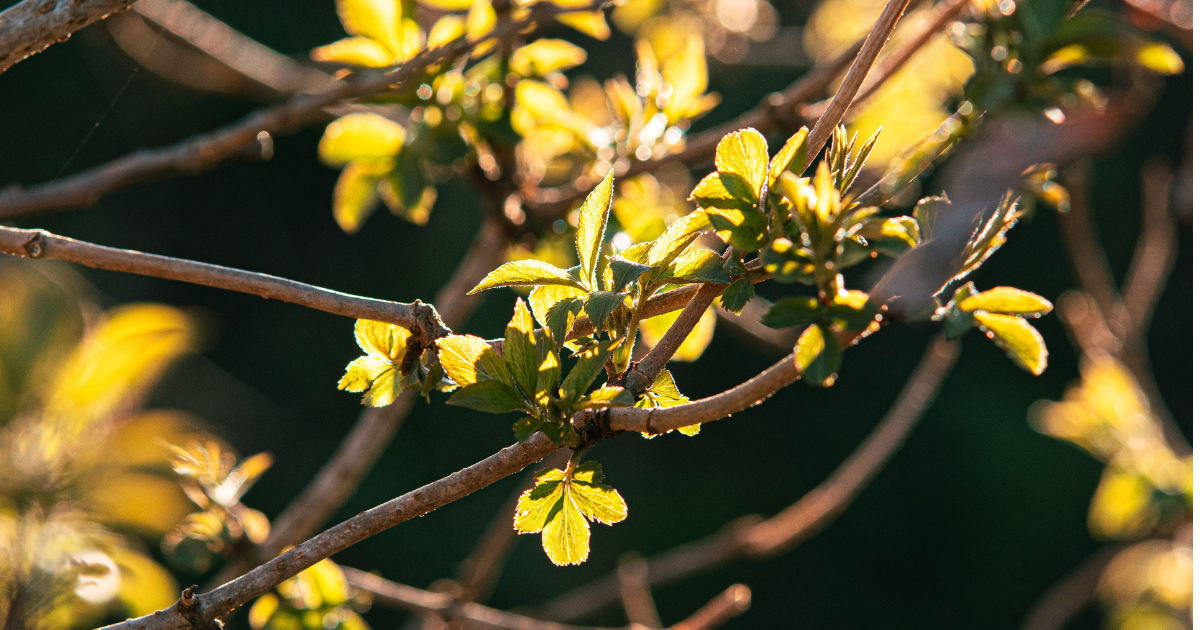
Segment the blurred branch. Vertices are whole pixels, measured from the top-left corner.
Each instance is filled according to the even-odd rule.
[[[884,418],[851,455],[819,486],[771,519],[749,516],[732,521],[713,536],[676,547],[648,560],[648,579],[651,585],[665,584],[698,574],[747,556],[764,559],[781,554],[824,528],[866,487],[899,448],[935,398],[942,383],[957,361],[959,345],[935,337],[895,402]],[[592,613],[617,600],[620,596],[617,577],[609,575],[561,595],[533,609],[536,616],[557,620],[573,619]]]
[[[550,622],[492,608],[472,602],[462,602],[449,595],[427,591],[387,580],[379,576],[348,567],[342,567],[348,582],[355,587],[370,593],[378,603],[417,612],[430,612],[437,613],[448,619],[458,618],[505,630],[600,630],[587,627]],[[705,630],[716,627],[748,609],[750,602],[750,589],[739,584],[731,586],[687,619],[673,626],[670,630]]]
[[[1108,563],[1128,544],[1116,544],[1103,548],[1054,584],[1038,601],[1027,615],[1022,625],[1022,630],[1061,630],[1094,599],[1096,587]]]
[[[1177,240],[1176,229],[1169,212],[1170,193],[1173,177],[1171,169],[1162,159],[1149,161],[1143,169],[1143,229],[1136,246],[1132,262],[1123,284],[1122,296],[1128,320],[1128,334],[1144,338],[1158,302],[1176,260]]]
[[[267,592],[284,580],[311,566],[315,563],[398,524],[428,513],[446,504],[462,498],[526,467],[558,449],[555,444],[539,432],[523,442],[512,445],[475,464],[357,515],[326,530],[243,575],[212,591],[192,596],[182,611],[180,603],[148,615],[105,627],[112,630],[190,630],[225,616],[238,607]]]
[[[763,298],[757,296],[749,301],[737,315],[722,308],[716,310],[719,321],[734,329],[737,333],[762,346],[765,350],[780,353],[790,352],[800,332],[798,327],[779,329],[770,328],[762,324],[761,320],[769,310],[771,303]]]
[[[631,626],[657,630],[663,627],[653,599],[649,577],[649,568],[645,559],[638,554],[628,554],[619,560],[616,572],[622,603]]]
[[[552,21],[558,14],[568,11],[542,2],[534,5],[528,18],[506,22],[486,36],[471,42],[459,38],[441,47],[424,50],[409,62],[382,72],[359,72],[331,84],[321,92],[296,95],[281,105],[257,111],[237,122],[165,147],[141,150],[75,174],[28,188],[11,186],[0,192],[0,222],[52,210],[93,205],[102,197],[126,186],[172,175],[192,175],[210,170],[230,159],[241,156],[262,157],[259,147],[260,135],[285,134],[328,119],[326,109],[345,100],[383,91],[403,89],[415,79],[423,76],[429,66],[466,54],[480,42],[498,38]],[[574,7],[573,12],[587,7]]]
[[[394,302],[352,295],[274,276],[205,263],[103,246],[55,235],[43,230],[29,230],[0,226],[0,252],[23,257],[56,259],[96,268],[179,281],[249,294],[296,304],[343,316],[395,323],[425,337],[429,342],[447,332],[433,308],[418,301],[411,303]]]
[[[0,12],[0,73],[32,55],[69,38],[75,32],[114,13],[128,9],[134,0],[24,0]]]
[[[212,72],[203,72],[206,63],[226,70],[224,74],[247,79],[277,94],[290,95],[322,86],[333,80],[326,73],[298,62],[267,47],[185,0],[140,0],[133,5],[131,13],[106,23],[119,46],[140,64],[169,79],[195,88],[229,92],[230,76],[224,76],[222,81],[217,81]],[[138,16],[161,27],[165,34],[150,28]]]

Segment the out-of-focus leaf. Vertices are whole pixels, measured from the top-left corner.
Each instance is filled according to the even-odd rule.
[[[117,596],[125,611],[131,616],[140,616],[147,615],[169,606],[178,598],[179,588],[171,574],[156,562],[142,554],[123,547],[115,547],[109,550],[109,555],[117,566],[120,574],[120,584]]]
[[[519,392],[510,385],[494,380],[482,380],[462,387],[453,393],[446,404],[465,407],[488,413],[503,413],[520,410],[526,405]]]
[[[440,11],[457,12],[467,10],[473,5],[473,0],[417,0],[420,4]]]
[[[703,353],[711,341],[715,329],[716,317],[714,309],[710,307],[701,317],[697,324],[687,336],[671,358],[672,361],[680,361],[689,362],[697,360]],[[648,345],[656,344],[679,316],[680,310],[642,320],[639,324],[640,331]]]
[[[1139,47],[1136,54],[1137,62],[1150,71],[1163,75],[1174,75],[1182,73],[1185,68],[1184,62],[1171,46],[1165,43],[1157,42],[1148,42]]]
[[[791,240],[784,238],[779,238],[772,241],[763,254],[763,268],[775,280],[782,283],[789,283],[799,281],[811,283],[811,276],[816,268],[813,260],[803,247],[795,245]]]
[[[524,76],[544,76],[580,65],[586,61],[587,53],[581,48],[564,40],[547,38],[538,40],[514,50],[510,63],[513,70]]]
[[[1039,316],[1048,313],[1053,309],[1053,305],[1046,299],[1034,293],[1021,290],[1011,287],[997,287],[992,289],[972,295],[958,302],[958,307],[965,312],[982,311],[1012,315]]]
[[[400,3],[395,0],[337,0],[337,12],[347,33],[367,37],[394,51],[399,51],[401,38],[399,30],[401,20]]]
[[[1159,514],[1153,501],[1154,487],[1141,475],[1110,467],[1104,471],[1089,508],[1088,524],[1093,533],[1105,539],[1137,538],[1146,534],[1158,520]]]
[[[976,311],[973,315],[981,329],[1000,347],[1004,350],[1016,364],[1034,375],[1039,375],[1046,369],[1048,353],[1041,335],[1027,320],[1022,317]]]
[[[842,350],[835,335],[827,329],[821,328],[820,332],[822,339],[821,347],[812,357],[809,364],[803,373],[804,380],[810,384],[827,387],[831,385],[841,364]],[[808,333],[814,327],[810,326],[805,332]]]
[[[311,53],[312,60],[322,62],[337,63],[347,65],[374,68],[390,66],[395,56],[391,51],[374,40],[366,37],[349,37],[315,49]]]
[[[760,322],[769,327],[778,329],[796,326],[808,326],[821,318],[823,314],[822,304],[816,297],[803,296],[781,298],[772,304],[766,315],[765,314]]]
[[[565,271],[545,262],[532,259],[527,259],[507,263],[491,272],[474,288],[468,294],[472,294],[489,288],[547,285],[561,285],[575,288],[586,291],[585,287],[581,286],[580,282]]]
[[[613,187],[614,172],[610,171],[603,181],[588,195],[579,211],[579,225],[576,237],[576,247],[581,266],[581,275],[588,287],[594,290],[598,288],[596,273],[597,266],[608,220]]]
[[[430,49],[434,49],[444,46],[461,37],[465,34],[466,28],[465,23],[461,17],[451,14],[439,18],[430,28],[427,40],[427,45]]]
[[[605,19],[603,11],[593,11],[591,12],[574,12],[562,14],[557,17],[558,21],[598,40],[607,40],[611,35],[611,31]]]
[[[406,137],[406,131],[402,125],[380,115],[370,112],[358,112],[341,117],[328,125],[318,145],[318,155],[323,162],[332,166],[340,166],[356,160],[381,160],[390,159],[400,152]]]
[[[802,374],[813,364],[824,349],[824,339],[820,326],[813,324],[805,329],[798,339],[793,349],[794,355],[793,362],[798,373]]]
[[[514,309],[514,314],[506,329],[503,357],[510,372],[514,377],[517,385],[530,397],[536,394],[537,372],[542,357],[538,355],[535,337],[533,319],[523,300],[517,299]]]
[[[352,162],[344,168],[335,185],[333,193],[333,215],[340,228],[349,235],[358,232],[377,207],[379,199],[379,184],[384,178],[385,169],[381,171],[378,164],[369,162]]]
[[[663,112],[670,124],[682,119],[698,117],[714,105],[701,98],[708,86],[708,72],[703,37],[697,33],[693,33],[688,36],[686,43],[679,52],[663,61],[662,72],[663,80],[673,87],[670,100]]]

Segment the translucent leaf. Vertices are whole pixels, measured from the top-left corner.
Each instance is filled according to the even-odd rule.
[[[406,132],[403,126],[396,122],[377,114],[369,112],[358,112],[338,118],[327,126],[318,146],[318,155],[323,162],[332,166],[340,166],[355,160],[388,160],[398,154],[406,138]]]
[[[769,163],[769,184],[773,186],[782,173],[786,171],[791,172],[797,176],[802,174],[805,166],[804,161],[807,156],[808,127],[802,127],[789,138],[785,144]]]
[[[468,293],[472,294],[487,289],[502,287],[534,286],[541,285],[561,285],[586,290],[577,280],[565,271],[548,263],[533,259],[527,259],[507,263],[488,274],[478,285]]]
[[[274,592],[269,592],[256,599],[250,608],[248,615],[248,622],[251,628],[257,630],[265,626],[275,613],[279,610],[280,604],[279,598]]]
[[[463,19],[456,15],[444,15],[435,22],[429,29],[427,45],[430,49],[435,49],[446,45],[463,36],[466,31],[465,23]]]
[[[581,48],[564,40],[547,38],[538,40],[514,50],[510,63],[513,70],[524,76],[544,76],[580,65],[586,61],[587,53]]]
[[[466,32],[469,41],[476,41],[485,36],[489,35],[495,27],[497,16],[494,8],[489,0],[474,0],[467,15],[466,26]],[[479,51],[481,52],[494,45],[494,42]]]
[[[1041,335],[1026,319],[1016,316],[989,313],[977,311],[973,315],[981,329],[1000,347],[1004,350],[1017,365],[1035,375],[1039,375],[1046,369],[1048,353]]]
[[[714,172],[705,176],[693,190],[689,198],[701,208],[752,209],[758,204],[759,197],[749,182],[740,175],[733,173]]]
[[[767,231],[768,225],[766,215],[754,208],[734,208],[726,209],[711,207],[704,210],[717,235],[726,243],[744,252],[753,252],[764,246],[767,242]]]
[[[126,613],[136,616],[147,615],[170,605],[179,598],[179,588],[169,572],[153,560],[142,554],[124,547],[114,547],[108,550],[108,554],[118,568],[120,576],[117,597]]]
[[[504,361],[486,341],[478,337],[470,335],[450,335],[436,340],[439,351],[439,359],[448,376],[460,386],[464,386],[488,379],[510,382],[510,376]]]
[[[819,349],[814,348],[815,340],[810,340],[805,348],[800,348],[800,342],[797,343],[797,348],[807,353],[808,366],[803,373],[804,380],[812,385],[827,386],[832,385],[837,371],[840,367],[842,352],[836,336],[829,330],[820,327],[821,341]],[[813,324],[801,335],[802,340],[806,335],[812,335],[811,331],[819,326]],[[801,356],[798,351],[797,357]]]
[[[514,528],[520,533],[539,533],[562,508],[561,499],[563,494],[562,483],[564,476],[563,471],[555,469],[548,469],[539,472],[533,488],[524,492],[520,498],[514,516]]]
[[[469,9],[473,5],[473,0],[417,0],[421,5],[441,11],[457,12]]]
[[[391,51],[372,39],[364,37],[349,37],[312,50],[311,57],[314,61],[334,63],[363,67],[376,68],[389,66],[393,63],[394,55]]]
[[[668,407],[679,405],[689,402],[689,398],[681,394],[669,370],[661,370],[654,381],[639,400],[636,406],[641,408]],[[699,433],[701,427],[700,423],[679,428],[680,433],[689,436],[693,436]],[[650,434],[643,433],[646,438],[656,437]]]
[[[753,283],[749,280],[745,278],[740,278],[732,283],[723,291],[720,299],[722,308],[735,314],[740,314],[745,305],[755,296],[755,288]]]
[[[708,77],[706,57],[703,37],[697,33],[688,34],[687,41],[679,52],[663,61],[662,76],[664,82],[671,85],[672,89],[670,101],[663,111],[669,123],[673,123],[681,119],[699,116],[710,107],[700,99],[708,87]]]
[[[576,401],[604,370],[604,365],[611,354],[611,350],[618,345],[617,341],[595,343],[581,351],[575,364],[563,380],[560,393],[562,399],[569,401]]]
[[[376,407],[389,405],[404,387],[397,387],[396,374],[406,349],[410,331],[394,324],[369,320],[356,320],[355,338],[359,346],[367,355],[350,362],[338,385],[339,389],[352,392],[367,392],[363,398],[363,404]]]
[[[578,298],[572,298],[558,303],[549,309],[546,318],[546,326],[556,343],[560,345],[565,342],[565,337],[572,327],[575,319],[583,308],[583,300]]]
[[[586,560],[589,552],[590,533],[587,519],[607,524],[623,521],[627,514],[625,502],[614,489],[600,483],[602,476],[599,465],[592,462],[586,462],[577,466],[571,479],[566,478],[564,471],[550,469],[539,473],[534,488],[524,492],[519,501],[514,518],[514,528],[521,533],[541,533],[544,551],[555,565],[579,564]]]
[[[337,0],[337,11],[346,32],[352,35],[360,35],[371,39],[395,52],[399,51],[400,41],[399,27],[401,20],[400,3],[395,0]]]
[[[510,372],[514,377],[517,384],[531,398],[536,394],[537,371],[542,359],[537,352],[533,319],[523,300],[517,299],[514,309],[514,315],[506,328],[503,357]]]
[[[651,270],[652,267],[627,260],[617,256],[613,256],[609,262],[609,268],[612,274],[613,288],[616,291],[624,291],[628,284],[636,281],[645,273]]]
[[[813,324],[805,329],[798,339],[793,349],[794,355],[793,362],[798,373],[803,374],[808,367],[814,362],[824,349],[824,339],[820,326]]]
[[[808,253],[803,247],[797,246],[791,241],[785,238],[779,238],[772,241],[763,254],[763,268],[776,281],[784,283],[803,281],[811,284],[811,277],[816,268],[814,262]]]
[[[333,215],[339,227],[348,234],[356,233],[375,210],[379,200],[378,187],[383,178],[379,168],[374,164],[359,162],[352,162],[343,169],[333,190]]]
[[[631,393],[623,387],[609,386],[604,386],[586,395],[575,405],[575,409],[593,409],[634,405],[636,401]]]
[[[980,311],[1013,315],[1040,316],[1048,313],[1052,310],[1053,306],[1048,300],[1034,293],[1020,290],[1010,287],[997,287],[986,291],[969,296],[958,302],[958,308],[965,312]]]
[[[560,285],[542,285],[533,289],[528,295],[529,305],[536,320],[543,327],[547,326],[547,314],[552,307],[561,302],[568,299],[585,296],[587,292],[575,287]]]
[[[1166,43],[1153,42],[1142,45],[1138,49],[1136,55],[1137,62],[1150,71],[1163,75],[1174,75],[1182,73],[1185,68],[1184,62],[1171,46]]]
[[[584,304],[583,310],[592,324],[594,330],[599,331],[605,324],[607,317],[625,300],[625,294],[605,291],[600,291],[589,294]]]
[[[465,407],[488,413],[504,413],[523,409],[525,405],[524,398],[511,386],[496,380],[482,380],[462,387],[453,393],[446,404]]]
[[[1142,475],[1121,470],[1110,466],[1104,471],[1089,508],[1088,519],[1089,528],[1097,536],[1108,539],[1137,538],[1143,536],[1151,530],[1159,518],[1158,508],[1154,502],[1155,488]]]
[[[705,312],[672,357],[671,360],[689,362],[697,360],[703,353],[711,341],[715,329],[716,315],[714,309],[710,307]],[[639,324],[639,329],[648,345],[656,344],[679,316],[680,310],[641,320]]]
[[[671,262],[692,243],[699,234],[712,227],[705,212],[699,211],[694,211],[671,223],[662,234],[653,241],[645,260],[646,264],[652,267],[660,266]]]
[[[717,147],[715,160],[717,172],[737,174],[749,184],[756,197],[762,188],[768,172],[768,147],[765,139],[756,129],[746,128],[731,133],[722,138]]]
[[[575,12],[563,14],[557,17],[558,21],[598,40],[607,40],[611,35],[611,31],[605,19],[603,12],[599,11],[591,12]]]
[[[666,282],[672,284],[701,283],[724,284],[729,283],[729,275],[725,268],[725,262],[721,256],[710,250],[704,249],[693,249],[676,258],[665,273],[669,274]]]
[[[600,483],[603,479],[600,463],[592,461],[579,464],[575,470],[568,488],[569,493],[583,515],[591,521],[610,525],[624,520],[628,514],[627,505],[621,496],[611,487]]]
[[[579,211],[578,228],[576,236],[576,247],[581,266],[581,275],[588,287],[594,289],[598,288],[596,270],[608,220],[613,188],[614,171],[610,171],[603,181],[588,195]]]
[[[590,535],[589,527],[582,513],[569,493],[565,493],[560,500],[562,507],[542,531],[543,549],[552,563],[559,566],[577,565],[587,560],[590,549],[589,541]]]

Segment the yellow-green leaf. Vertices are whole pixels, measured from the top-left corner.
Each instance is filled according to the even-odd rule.
[[[536,394],[537,374],[541,359],[536,350],[533,319],[523,300],[518,297],[514,309],[514,315],[506,328],[503,355],[506,364],[517,384],[528,396],[532,397]]]
[[[603,476],[599,462],[590,461],[578,464],[566,489],[583,515],[591,521],[610,525],[624,520],[629,515],[626,503],[616,490],[609,486],[601,483]]]
[[[747,182],[757,197],[763,186],[768,170],[768,146],[764,137],[756,129],[746,128],[727,134],[718,144],[715,161],[718,172],[737,174]]]
[[[318,153],[321,160],[330,166],[340,166],[355,160],[389,160],[399,153],[406,137],[406,132],[403,126],[378,114],[367,112],[358,112],[341,117],[328,125],[318,145]]]
[[[588,287],[594,290],[598,288],[596,274],[596,270],[609,215],[609,211],[613,188],[614,171],[610,171],[604,179],[587,197],[579,211],[578,226],[576,237],[576,247],[581,266],[581,275]]]
[[[605,326],[606,318],[625,300],[625,294],[607,291],[599,291],[589,294],[584,304],[584,311],[596,332],[600,330]]]
[[[598,40],[606,40],[611,36],[611,31],[605,19],[604,13],[600,11],[593,11],[589,12],[574,12],[562,14],[557,17],[558,21]]]
[[[428,40],[427,44],[430,49],[435,49],[446,45],[463,36],[466,32],[464,20],[460,16],[454,15],[445,15],[437,20],[430,28],[428,35]]]
[[[447,404],[465,407],[488,413],[504,413],[519,410],[525,407],[525,402],[516,389],[509,385],[495,380],[483,380],[467,385],[455,391],[447,401]]]
[[[352,162],[344,168],[335,185],[333,193],[333,215],[339,227],[348,234],[356,233],[373,213],[379,202],[379,186],[385,177],[373,163]]]
[[[631,406],[636,402],[631,393],[622,387],[612,386],[603,386],[582,398],[576,406],[577,409],[591,409],[626,406]]]
[[[520,533],[530,534],[541,532],[561,507],[560,501],[562,494],[563,471],[556,469],[546,469],[538,473],[534,488],[525,491],[520,498],[514,516],[514,529]]]
[[[1010,287],[997,287],[992,289],[972,295],[959,302],[958,308],[964,312],[981,311],[1013,315],[1040,316],[1048,313],[1052,310],[1053,306],[1048,300],[1034,293]]]
[[[782,173],[786,171],[799,175],[804,169],[804,161],[807,156],[807,147],[808,131],[807,127],[801,127],[796,133],[791,136],[771,161],[769,167],[769,184],[773,186]]]
[[[544,551],[555,565],[580,564],[588,558],[590,531],[587,520],[609,524],[624,520],[628,511],[625,502],[615,490],[601,483],[603,476],[599,465],[593,462],[585,462],[576,467],[571,478],[567,478],[564,471],[552,469],[540,472],[533,488],[524,492],[519,500],[514,519],[514,528],[520,533],[541,533]]]
[[[478,285],[468,293],[472,294],[487,289],[499,287],[533,286],[542,285],[561,285],[580,289],[584,289],[577,280],[565,271],[548,263],[533,259],[526,259],[507,263],[488,274]]]
[[[475,0],[468,13],[466,21],[466,33],[469,41],[475,42],[491,34],[497,21],[497,14],[490,0]],[[476,49],[475,56],[484,54],[495,46],[495,41],[481,45]]]
[[[692,243],[699,234],[712,227],[707,215],[702,211],[697,210],[671,223],[663,233],[654,240],[646,256],[645,263],[652,267],[668,264],[672,261]]]
[[[407,341],[410,335],[408,330],[393,324],[369,320],[357,320],[355,328],[355,337],[359,346],[367,355],[350,362],[338,385],[339,389],[352,392],[366,392],[363,398],[363,404],[378,407],[389,405],[403,387],[397,383],[396,374],[406,349]]]
[[[486,341],[473,335],[450,335],[436,340],[440,362],[447,375],[460,386],[464,386],[488,379],[510,382],[510,376],[504,361]]]
[[[548,313],[553,306],[565,300],[584,296],[588,293],[574,286],[556,285],[541,285],[533,289],[528,295],[529,305],[536,320],[543,327],[548,325]]]
[[[419,4],[441,11],[453,11],[455,12],[467,10],[472,6],[474,0],[418,0]]]
[[[617,345],[618,341],[607,341],[595,343],[581,351],[575,364],[563,380],[560,393],[561,398],[568,401],[576,401],[591,384],[604,370],[604,364],[608,359],[613,348]]]
[[[359,35],[372,39],[394,52],[398,52],[400,41],[399,29],[401,20],[400,2],[396,0],[337,0],[337,11],[346,32],[352,35]]]
[[[372,39],[364,37],[349,37],[312,50],[311,57],[314,61],[336,63],[355,66],[376,68],[389,66],[393,61],[394,55],[391,51]]]
[[[1048,352],[1040,333],[1025,319],[1021,317],[977,311],[973,315],[977,323],[987,336],[1003,349],[1016,364],[1035,375],[1040,375],[1047,366]]]
[[[590,530],[585,518],[568,492],[561,497],[562,507],[550,521],[542,532],[543,549],[552,563],[559,566],[577,565],[587,560],[590,549]]]
[[[768,224],[766,215],[754,208],[724,208],[710,207],[705,208],[705,212],[716,234],[726,243],[744,252],[751,252],[756,251],[765,245],[768,239]]]
[[[693,249],[684,253],[673,261],[666,272],[669,276],[666,282],[670,284],[683,284],[699,282],[717,284],[725,284],[729,282],[729,274],[724,268],[725,262],[721,256],[711,250],[703,249]]]
[[[586,61],[587,53],[581,48],[564,40],[547,38],[538,40],[514,50],[510,63],[513,70],[524,76],[544,76],[580,65]]]
[[[1184,62],[1170,45],[1159,42],[1151,42],[1143,45],[1137,50],[1136,57],[1139,64],[1153,72],[1164,75],[1173,75],[1180,74],[1185,68]]]
[[[663,61],[662,76],[664,81],[672,86],[670,101],[663,111],[670,124],[682,119],[699,116],[711,106],[700,98],[708,87],[708,77],[705,50],[703,37],[697,33],[693,33],[688,36],[687,42],[679,52]]]
[[[798,373],[802,375],[805,371],[824,350],[824,338],[821,327],[816,324],[812,324],[800,335],[793,349],[794,355],[793,362]]]

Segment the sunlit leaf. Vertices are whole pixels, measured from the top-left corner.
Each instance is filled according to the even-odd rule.
[[[547,38],[538,40],[514,50],[510,62],[512,69],[523,76],[544,76],[580,65],[586,61],[587,53],[581,48],[564,40]]]
[[[673,123],[681,119],[697,117],[716,104],[701,99],[708,86],[707,63],[703,37],[697,33],[690,33],[683,47],[678,53],[663,60],[662,69],[662,80],[672,86],[671,98],[663,112],[667,116],[668,122]]]
[[[461,387],[485,380],[497,380],[507,383],[512,381],[504,361],[486,341],[478,337],[470,335],[449,335],[436,340],[439,351],[439,359],[448,376]]]
[[[318,145],[318,155],[323,162],[332,166],[340,166],[355,160],[382,160],[392,158],[400,152],[406,137],[406,132],[403,126],[378,114],[367,112],[358,112],[341,117],[328,125]]]
[[[812,324],[805,329],[798,339],[793,349],[794,355],[793,362],[798,373],[802,374],[816,359],[824,349],[824,339],[819,325]]]
[[[773,186],[783,172],[787,171],[799,176],[803,171],[805,166],[804,161],[807,156],[808,127],[801,127],[796,133],[791,136],[780,150],[771,160],[769,164],[769,184]]]
[[[561,302],[568,299],[585,296],[587,292],[576,287],[563,285],[542,285],[533,289],[528,295],[529,305],[534,317],[538,323],[544,327],[548,325],[547,314],[552,307]]]
[[[504,413],[522,409],[525,405],[524,400],[515,388],[507,384],[494,380],[482,380],[462,387],[453,393],[447,401],[447,404],[465,407],[488,413]]]
[[[602,476],[599,465],[592,462],[586,462],[577,466],[571,479],[567,479],[564,471],[550,469],[539,473],[534,488],[526,491],[519,500],[514,519],[514,528],[521,533],[541,533],[544,551],[555,565],[579,564],[586,560],[589,553],[590,530],[586,519],[607,524],[622,521],[627,515],[627,508],[624,501],[614,489],[600,483]]]
[[[598,342],[581,351],[575,364],[562,382],[561,389],[561,398],[570,401],[576,401],[590,385],[604,370],[604,365],[611,353],[612,349],[616,347],[617,342]]]
[[[507,263],[491,272],[475,287],[468,293],[472,294],[483,290],[500,287],[510,287],[548,285],[561,285],[586,290],[577,279],[573,277],[565,271],[545,262],[532,259],[527,259]]]
[[[546,316],[546,327],[550,332],[557,344],[561,345],[574,324],[575,319],[582,310],[584,302],[579,298],[571,298],[566,300],[559,302],[549,309]]]
[[[636,401],[631,393],[623,387],[605,386],[591,392],[579,400],[575,407],[577,409],[593,409],[634,405]]]
[[[578,230],[576,236],[576,247],[581,266],[581,276],[590,288],[594,289],[598,288],[596,273],[597,266],[608,220],[613,187],[614,172],[610,171],[603,181],[588,195],[579,211]]]
[[[364,36],[373,40],[395,52],[399,51],[401,41],[399,30],[401,20],[400,3],[395,0],[337,0],[337,12],[347,33]]]
[[[407,329],[393,324],[369,320],[356,320],[355,338],[359,346],[366,354],[350,363],[338,385],[339,389],[352,392],[364,392],[363,404],[377,407],[389,405],[403,388],[398,385],[397,376],[410,334]]]
[[[1048,300],[1034,293],[1021,290],[1010,287],[998,287],[972,295],[958,302],[958,307],[965,312],[980,311],[1013,315],[1039,316],[1050,312],[1053,306]]]
[[[756,209],[731,208],[727,209],[711,207],[704,209],[715,232],[722,241],[744,252],[755,252],[767,243],[768,236],[767,232],[768,224],[766,216]]]
[[[334,63],[363,67],[376,68],[390,66],[395,56],[390,50],[372,39],[365,37],[349,37],[312,50],[311,57],[314,61]]]
[[[517,299],[514,309],[514,315],[506,328],[503,356],[510,373],[514,376],[517,385],[528,395],[532,397],[536,393],[537,373],[542,357],[538,355],[534,331],[533,319],[523,300]]]
[[[717,146],[715,160],[717,171],[723,173],[730,173],[738,175],[749,184],[756,198],[762,188],[768,173],[768,147],[765,139],[756,129],[746,128],[725,135]]]
[[[797,369],[802,362],[808,363],[802,373],[805,381],[813,385],[826,386],[832,385],[833,380],[841,364],[842,351],[837,339],[830,331],[814,324],[807,329],[802,334],[795,348]],[[815,330],[819,332],[821,341],[817,343]]]
[[[467,32],[464,20],[459,15],[443,15],[430,27],[427,44],[430,49],[435,49],[446,45],[463,36]],[[464,4],[470,4],[469,0]]]
[[[612,273],[613,287],[614,291],[624,291],[628,284],[637,280],[646,272],[652,270],[651,266],[645,265],[635,262],[630,261],[618,256],[613,256],[609,262],[609,267]]]
[[[352,162],[343,169],[333,190],[333,215],[338,225],[345,233],[352,234],[358,232],[377,207],[379,199],[378,188],[384,176],[375,164],[360,162]]]
[[[1150,71],[1163,75],[1174,75],[1182,73],[1185,68],[1184,62],[1171,46],[1165,43],[1157,42],[1150,42],[1139,47],[1136,54],[1136,59],[1138,63]]]
[[[418,0],[419,4],[441,11],[446,11],[455,12],[467,10],[472,6],[474,0]]]
[[[602,484],[603,478],[601,466],[598,462],[590,461],[579,464],[574,471],[568,490],[583,515],[592,521],[610,525],[624,520],[628,514],[627,506],[624,500],[612,487]]]
[[[663,233],[653,241],[646,255],[645,263],[652,267],[660,266],[671,262],[693,242],[700,233],[712,227],[707,216],[703,211],[695,211],[671,223]]]
[[[665,272],[668,276],[666,282],[672,284],[701,283],[724,284],[729,283],[729,273],[724,269],[725,263],[721,256],[710,250],[704,249],[694,249],[684,253],[674,260]]]
[[[492,33],[497,20],[497,13],[489,0],[474,0],[467,15],[466,24],[466,31],[468,40],[474,42]],[[485,52],[494,46],[494,41],[478,49],[477,54]]]
[[[562,14],[557,17],[558,21],[598,40],[606,40],[611,36],[611,31],[605,19],[603,11],[592,11],[590,12],[574,12]]]
[[[606,319],[624,300],[626,294],[604,291],[590,293],[584,303],[584,311],[592,325],[594,330],[600,330],[604,325]]]
[[[977,311],[973,314],[978,324],[988,337],[1004,350],[1017,365],[1035,375],[1039,375],[1046,369],[1048,353],[1040,333],[1025,319],[1021,317]]]
[[[1094,534],[1107,539],[1135,538],[1146,535],[1159,518],[1158,510],[1153,502],[1155,489],[1143,476],[1133,472],[1120,470],[1110,466],[1105,471],[1095,492],[1088,512],[1088,525]]]

